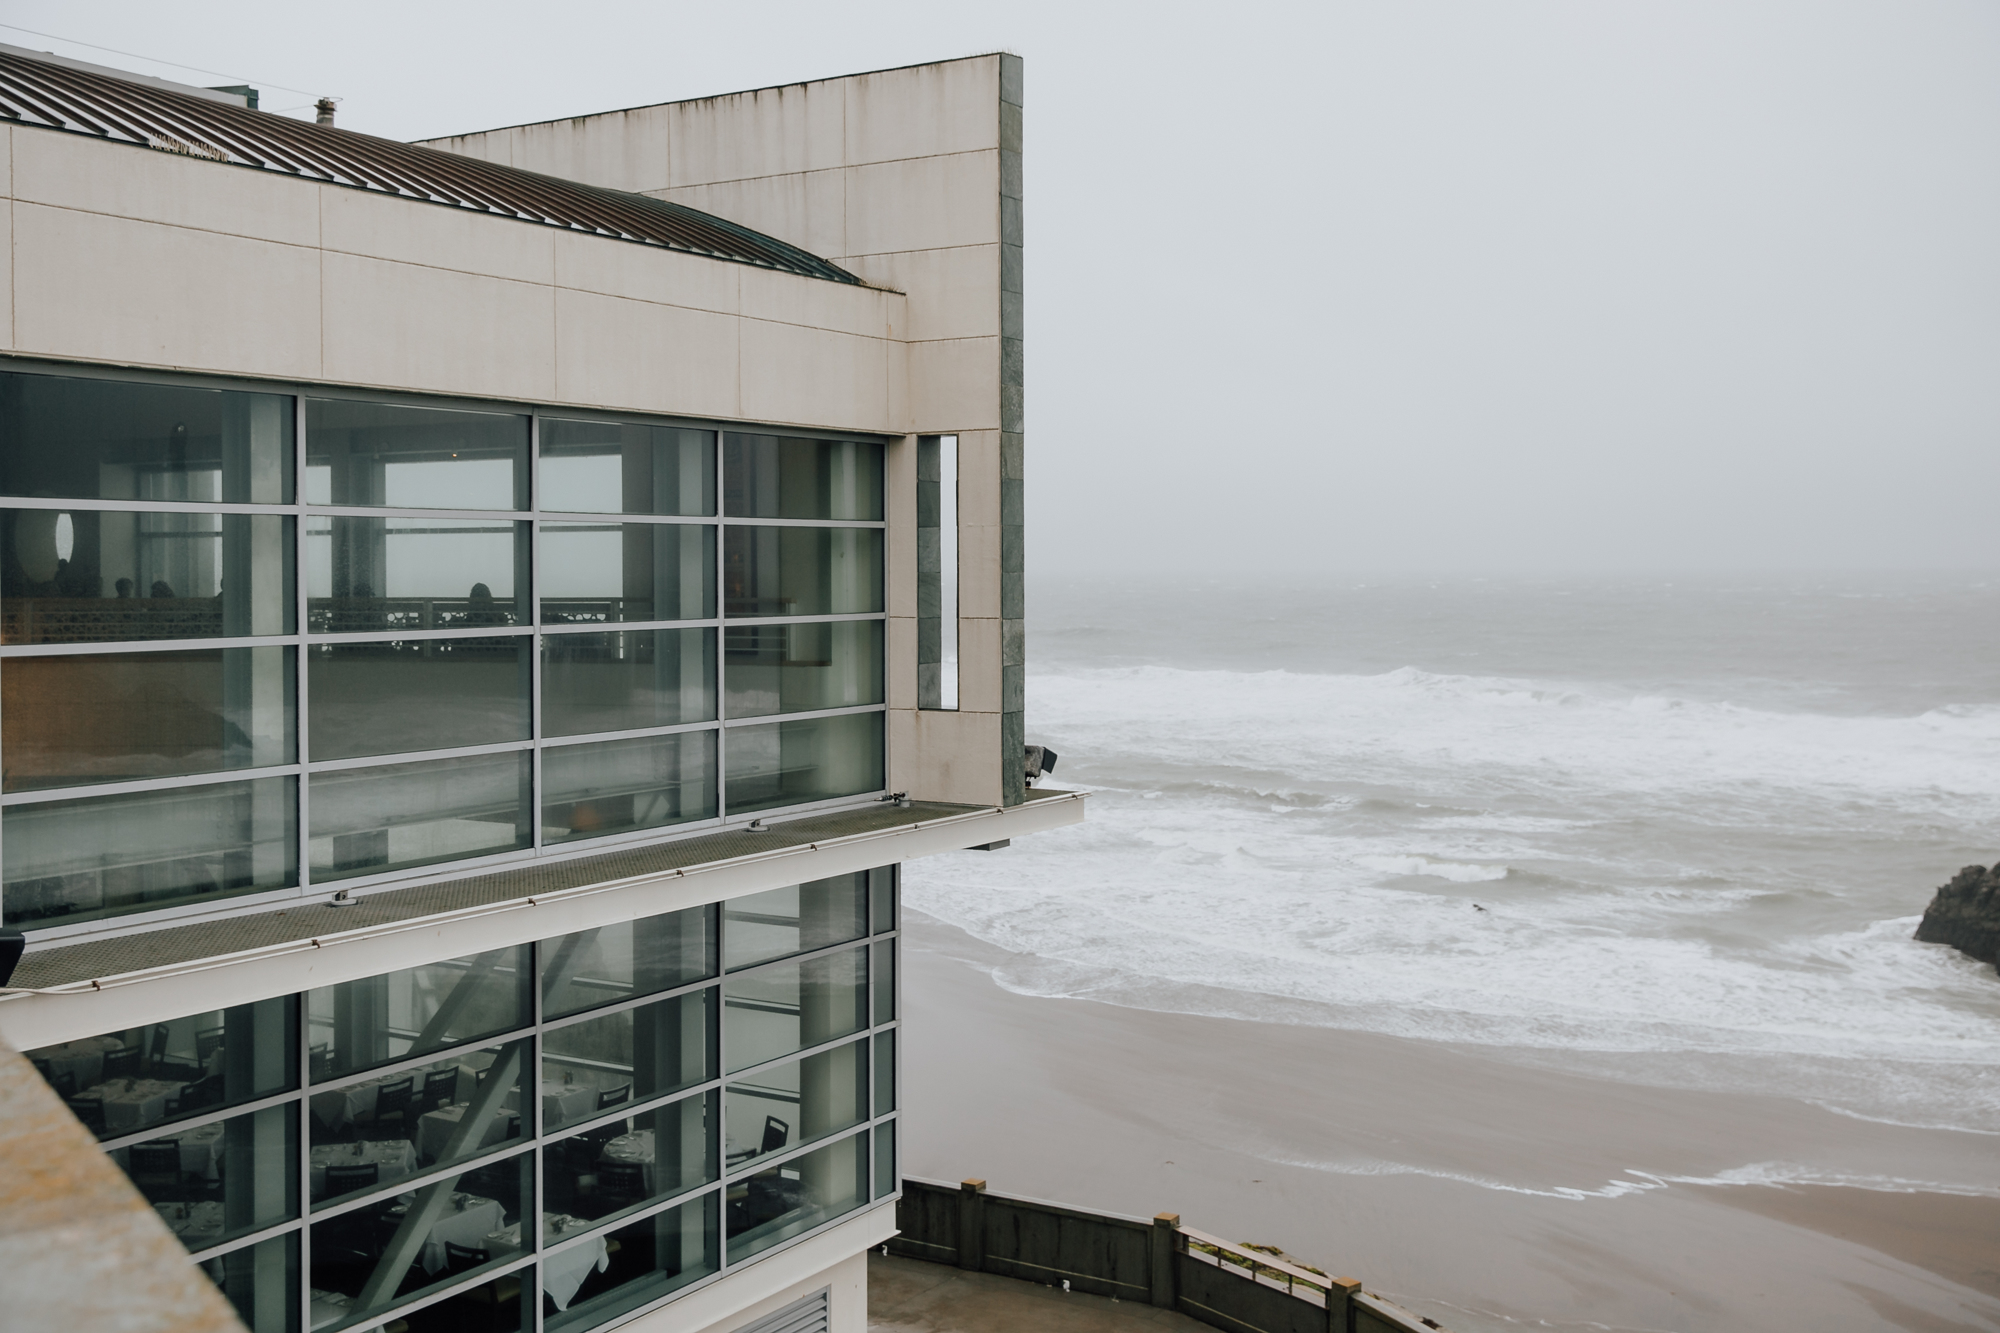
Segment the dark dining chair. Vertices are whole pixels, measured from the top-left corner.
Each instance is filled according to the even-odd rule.
[[[407,1138],[414,1125],[414,1078],[405,1078],[379,1086],[374,1113],[368,1121],[366,1137],[381,1137],[377,1131],[394,1126],[397,1136]]]
[[[358,1163],[334,1163],[327,1166],[325,1174],[325,1198],[339,1197],[376,1186],[380,1181],[380,1165],[372,1162]]]
[[[71,1097],[67,1103],[71,1111],[85,1127],[102,1136],[106,1131],[103,1101],[101,1097]]]
[[[168,1192],[177,1190],[182,1182],[180,1143],[170,1140],[155,1140],[133,1145],[128,1151],[128,1174],[136,1186],[150,1198],[160,1198]]]
[[[445,1245],[446,1269],[451,1273],[461,1273],[480,1266],[490,1261],[490,1253],[482,1248],[464,1246],[447,1241]]]
[[[643,1165],[636,1163],[600,1162],[596,1164],[597,1192],[613,1207],[620,1207],[639,1202],[647,1197]]]
[[[167,1024],[161,1023],[153,1026],[150,1033],[146,1062],[149,1067],[158,1065],[166,1058],[169,1039],[169,1029]]]
[[[425,1076],[421,1098],[421,1112],[427,1112],[455,1102],[459,1070],[454,1066],[447,1069],[430,1071]]]
[[[225,1038],[225,1029],[219,1026],[198,1031],[196,1035],[196,1054],[197,1062],[205,1066],[212,1055],[223,1046]]]
[[[101,1079],[107,1082],[114,1079],[137,1079],[141,1074],[141,1051],[134,1047],[128,1047],[117,1051],[106,1053],[103,1058]]]
[[[631,1097],[631,1085],[628,1083],[617,1088],[602,1090],[597,1095],[597,1111],[602,1111],[628,1102]]]
[[[770,1153],[781,1149],[786,1146],[789,1138],[789,1123],[774,1115],[767,1115],[764,1127],[760,1153]]]

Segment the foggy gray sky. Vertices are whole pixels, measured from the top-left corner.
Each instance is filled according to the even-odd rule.
[[[1008,48],[1027,61],[1029,552],[1037,576],[1101,566],[1366,571],[2000,568],[2000,9],[1989,3],[1543,0],[1216,5],[665,4],[595,3],[89,4],[9,0],[0,22],[220,71],[228,80],[8,30],[0,40],[199,83],[256,82],[269,109],[341,95],[341,125],[404,140]]]

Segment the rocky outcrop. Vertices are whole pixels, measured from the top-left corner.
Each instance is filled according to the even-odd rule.
[[[1937,892],[1914,935],[1920,941],[1947,944],[1976,959],[2000,966],[2000,863],[1991,868],[1968,866]]]

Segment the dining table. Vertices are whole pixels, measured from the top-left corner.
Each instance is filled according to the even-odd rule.
[[[543,1292],[554,1302],[558,1310],[566,1310],[582,1284],[592,1272],[607,1271],[610,1262],[608,1242],[603,1235],[551,1253],[546,1249],[590,1227],[591,1222],[565,1214],[544,1213],[542,1217],[544,1253],[540,1265]],[[505,1251],[521,1249],[520,1224],[516,1223],[487,1234],[483,1247],[495,1258]]]
[[[446,1266],[446,1243],[470,1248],[482,1248],[485,1237],[505,1225],[505,1210],[497,1200],[455,1191],[427,1234],[419,1260],[427,1273],[435,1274]],[[417,1196],[413,1194],[385,1211],[385,1218],[395,1219],[405,1214]]]
[[[102,1099],[105,1127],[108,1132],[136,1129],[165,1118],[167,1101],[187,1086],[187,1082],[144,1078],[123,1078],[97,1084],[85,1089],[79,1097]]]
[[[33,1057],[48,1064],[51,1080],[67,1073],[72,1079],[75,1087],[84,1088],[101,1083],[104,1055],[124,1050],[126,1045],[120,1038],[109,1036],[83,1038],[35,1050]]]
[[[657,1192],[655,1173],[656,1152],[654,1130],[644,1128],[609,1140],[599,1156],[599,1161],[642,1165],[646,1191],[649,1196]]]
[[[434,1162],[443,1160],[452,1135],[457,1130],[469,1108],[463,1104],[454,1104],[426,1113],[418,1118],[416,1148],[424,1160]],[[505,1110],[489,1115],[477,1144],[468,1144],[461,1151],[461,1155],[508,1139],[511,1116]]]
[[[223,1203],[215,1201],[159,1203],[153,1205],[157,1214],[191,1252],[221,1241],[226,1229]]]
[[[315,1117],[329,1130],[337,1133],[349,1123],[366,1121],[374,1115],[381,1087],[408,1080],[411,1084],[413,1101],[422,1096],[427,1070],[417,1069],[377,1076],[312,1094],[311,1104]],[[477,1081],[476,1071],[462,1064],[458,1069],[452,1101],[469,1101]]]
[[[310,1196],[318,1201],[325,1194],[327,1167],[337,1165],[376,1165],[378,1169],[378,1184],[386,1185],[413,1175],[418,1167],[417,1149],[406,1139],[316,1145],[309,1150]]]
[[[587,1118],[596,1111],[600,1087],[595,1081],[554,1078],[544,1078],[540,1083],[542,1127],[546,1131]],[[518,1112],[520,1108],[520,1093],[518,1087],[508,1091],[506,1102],[507,1110]]]

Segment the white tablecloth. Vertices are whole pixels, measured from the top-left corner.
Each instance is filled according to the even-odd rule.
[[[316,1200],[325,1194],[328,1165],[363,1165],[372,1163],[378,1166],[379,1184],[387,1185],[414,1174],[417,1166],[417,1151],[407,1140],[396,1139],[353,1144],[331,1144],[315,1146],[309,1151],[311,1196]]]
[[[66,1073],[72,1076],[78,1090],[101,1082],[103,1055],[124,1049],[124,1043],[118,1038],[106,1036],[81,1039],[34,1051],[33,1056],[49,1063],[52,1078]]]
[[[162,1136],[164,1141],[175,1141],[180,1145],[181,1168],[184,1173],[201,1176],[209,1180],[218,1179],[224,1138],[225,1125],[220,1121],[173,1136]]]
[[[469,1248],[484,1248],[484,1239],[504,1224],[504,1209],[497,1201],[463,1193],[455,1193],[426,1238],[421,1257],[426,1272],[435,1274],[446,1266],[446,1242]]]
[[[310,1309],[311,1329],[318,1330],[339,1322],[347,1317],[354,1299],[342,1293],[312,1289]],[[377,1333],[379,1325],[365,1333]]]
[[[596,1111],[599,1088],[593,1083],[564,1083],[558,1079],[546,1079],[541,1082],[541,1102],[544,1130],[551,1129],[586,1118]],[[518,1087],[507,1092],[506,1109],[518,1112],[520,1099]]]
[[[609,1265],[609,1249],[604,1237],[599,1237],[557,1254],[545,1254],[541,1262],[542,1290],[564,1311],[591,1271],[605,1271]],[[565,1232],[573,1233],[591,1224],[569,1215],[544,1213],[543,1218],[543,1242],[545,1246],[560,1243]],[[485,1238],[484,1247],[493,1256],[520,1248],[520,1227],[519,1223],[491,1233]]]
[[[640,1130],[610,1140],[600,1155],[600,1161],[642,1165],[645,1188],[649,1196],[657,1191],[654,1166],[656,1156],[653,1130]]]
[[[411,1081],[413,1103],[421,1099],[427,1071],[420,1069],[371,1078],[336,1089],[314,1093],[311,1102],[314,1114],[329,1130],[337,1131],[351,1121],[364,1121],[374,1114],[380,1087],[405,1080]],[[453,1100],[462,1102],[469,1100],[476,1085],[476,1072],[460,1065]]]
[[[452,1105],[425,1114],[418,1119],[417,1148],[424,1159],[434,1162],[442,1158],[448,1141],[461,1122],[468,1108],[464,1105]],[[470,1152],[503,1141],[508,1137],[509,1112],[501,1111],[490,1115],[478,1144],[468,1147]]]
[[[166,1100],[187,1086],[186,1082],[148,1079],[121,1079],[89,1087],[78,1095],[87,1098],[94,1097],[103,1099],[105,1124],[108,1131],[131,1130],[164,1118]]]
[[[223,1203],[210,1201],[193,1203],[167,1203],[154,1205],[155,1211],[188,1249],[195,1250],[220,1241],[225,1229]]]

